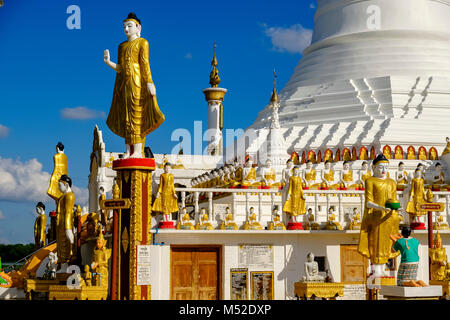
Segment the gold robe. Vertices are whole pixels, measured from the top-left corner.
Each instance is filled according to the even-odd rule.
[[[446,262],[445,264],[446,256],[446,250],[443,248],[430,248],[429,251],[430,263],[431,261],[430,267],[431,271],[430,269],[431,280],[445,280],[445,276]],[[441,263],[442,261],[443,265]]]
[[[73,212],[75,201],[75,197],[72,191],[68,193],[63,195],[58,199],[57,206],[56,237],[57,247],[58,263],[62,264],[63,263],[69,262],[70,258],[74,255],[75,235],[74,236],[74,244],[72,245],[66,236],[66,230],[73,230],[73,222],[74,216]]]
[[[93,261],[98,264],[95,269],[95,272],[101,274],[100,281],[101,286],[104,287],[108,287],[109,278],[108,267],[108,263],[109,259],[111,256],[111,249],[108,249],[104,247],[101,249],[95,249],[93,254],[92,261]]]
[[[165,118],[158,105],[156,96],[153,96],[148,92],[147,83],[153,83],[149,63],[149,46],[147,40],[142,38],[138,38],[132,41],[126,41],[120,44],[119,48],[116,80],[113,95],[113,99],[107,120],[107,124],[113,133],[125,139],[126,144],[133,144],[142,143],[147,135],[156,129],[164,122]]]
[[[371,174],[370,170],[367,170],[365,174],[363,174],[361,178],[363,182],[364,182],[373,175]]]
[[[269,185],[273,184],[275,182],[276,178],[276,173],[274,169],[272,167],[264,172],[264,177],[267,181]]]
[[[169,173],[162,173],[160,177],[160,183],[158,189],[160,195],[155,201],[151,209],[156,212],[160,212],[164,214],[170,214],[178,211],[178,206],[177,199],[173,196],[176,194],[174,184],[174,178],[173,174]]]
[[[316,178],[316,173],[315,169],[311,169],[311,170],[305,173],[305,179],[308,184],[308,186],[313,183],[315,182]]]
[[[62,194],[58,187],[60,177],[63,175],[68,175],[68,163],[67,156],[63,153],[56,153],[53,157],[54,165],[54,169],[52,175],[50,179],[50,184],[48,189],[47,194],[56,201],[62,196]]]
[[[365,182],[365,205],[364,214],[362,222],[358,247],[358,252],[369,259],[375,264],[385,264],[389,259],[397,257],[400,252],[392,253],[393,242],[389,235],[398,234],[399,230],[399,219],[398,212],[394,210],[389,214],[383,210],[372,209],[367,207],[367,203],[371,202],[379,205],[385,207],[387,200],[392,200],[397,201],[397,187],[395,181],[389,178],[381,179],[374,177],[370,177]]]
[[[47,219],[45,214],[42,214],[37,217],[35,221],[34,228],[34,233],[35,245],[36,249],[41,248],[41,241],[43,244],[42,246],[46,246],[46,223]]]
[[[302,197],[303,197],[302,179],[298,176],[291,176],[289,180],[289,188],[288,193],[291,197],[284,203],[283,210],[285,212],[292,216],[302,215],[306,213],[305,202]]]
[[[330,170],[326,173],[324,173],[324,177],[327,182],[333,182],[334,180],[334,171],[332,170]]]
[[[426,214],[428,212],[418,210],[417,205],[426,202],[424,184],[424,180],[421,178],[413,178],[411,184],[411,191],[410,196],[412,196],[412,200],[408,202],[406,210],[409,214],[420,215]]]
[[[407,171],[403,171],[402,173],[404,178],[398,182],[398,184],[405,185],[409,184],[408,183],[407,178],[408,178],[408,174]]]

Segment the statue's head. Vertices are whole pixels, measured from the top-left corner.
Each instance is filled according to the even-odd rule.
[[[350,167],[350,162],[348,161],[344,161],[343,165],[343,169],[346,170],[348,170]]]
[[[368,168],[368,164],[365,160],[362,164],[362,168],[363,170],[367,170]]]
[[[288,161],[287,159],[286,165],[288,169],[289,167],[289,169],[293,167],[293,165],[294,165],[292,160],[290,158]]]
[[[228,207],[226,207],[226,214],[229,214],[231,211],[232,210]]]
[[[357,207],[353,208],[353,213],[355,213],[356,215],[357,211],[357,208],[355,208]]]
[[[424,165],[421,163],[420,162],[417,166],[417,168],[421,170],[423,173],[424,169]]]
[[[64,151],[64,146],[61,142],[58,142],[57,146],[56,144],[56,152],[59,153],[63,153]]]
[[[387,169],[389,162],[386,157],[382,154],[379,154],[373,161],[373,173],[374,177],[378,178],[385,179],[387,174]]]
[[[169,173],[171,166],[171,165],[168,161],[164,166],[164,171],[165,173]]]
[[[442,165],[440,163],[436,163],[435,167],[438,172],[440,172],[442,169]]]
[[[402,162],[400,162],[398,166],[398,169],[401,171],[405,170],[404,169],[404,163]]]
[[[59,184],[58,185],[61,192],[64,193],[72,187],[72,181],[70,177],[66,175],[62,175],[59,180]]]
[[[314,254],[311,252],[307,254],[307,261],[309,262],[313,262],[314,260]]]
[[[254,207],[250,207],[250,213],[254,213]]]
[[[84,271],[85,273],[89,273],[90,272],[90,268],[89,265],[85,265],[84,267]]]
[[[125,19],[123,23],[124,25],[124,31],[126,35],[128,38],[133,36],[140,37],[141,27],[141,23],[139,19],[137,17],[135,13],[131,12],[128,16],[127,19]]]
[[[266,167],[269,168],[271,167],[272,163],[272,162],[269,158],[266,162]]]
[[[308,208],[308,214],[312,214],[312,208]]]
[[[331,168],[331,164],[330,160],[327,160],[324,165],[325,169],[329,170]]]
[[[300,171],[300,168],[297,166],[296,165],[293,169],[293,174],[294,176],[298,176]]]
[[[309,169],[310,169],[312,165],[312,161],[311,160],[307,160],[306,163],[306,168]]]
[[[251,168],[253,165],[253,160],[250,158],[249,158],[246,164],[247,169],[248,168]]]
[[[414,177],[416,178],[420,178],[421,177],[421,173],[422,173],[420,169],[416,168],[414,173]]]
[[[438,249],[442,247],[442,240],[440,235],[438,231],[437,231],[436,235],[434,239],[434,247]]]
[[[42,202],[38,202],[36,206],[36,213],[39,215],[45,214],[45,206]]]

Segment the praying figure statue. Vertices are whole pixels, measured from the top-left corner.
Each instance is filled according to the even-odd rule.
[[[63,175],[68,175],[68,162],[67,157],[64,153],[64,145],[59,141],[56,147],[56,153],[53,157],[54,165],[54,169],[52,175],[50,179],[50,184],[47,193],[51,198],[57,201],[62,194],[58,186],[60,177]]]
[[[383,154],[379,154],[373,161],[373,177],[368,178],[365,182],[365,194],[364,213],[362,222],[358,247],[358,252],[370,260],[373,266],[374,276],[378,278],[384,276],[384,267],[388,260],[398,256],[399,252],[392,252],[393,241],[391,236],[397,234],[399,229],[399,216],[397,210],[401,208],[397,198],[397,186],[395,181],[387,177],[387,168],[389,162]]]
[[[36,212],[38,216],[37,217],[35,221],[34,227],[34,231],[35,247],[36,250],[46,246],[46,221],[47,221],[45,213],[45,206],[42,202],[38,202],[36,206]]]
[[[312,166],[312,161],[307,159],[306,163],[306,167],[303,173],[304,186],[309,189],[318,189],[320,185],[317,183],[315,183],[316,179],[316,171]]]
[[[398,190],[404,190],[408,183],[408,174],[406,170],[404,168],[404,163],[402,162],[400,162],[398,166],[398,169],[396,175],[396,179]]]
[[[314,254],[311,252],[307,254],[307,260],[304,265],[305,269],[304,267],[305,276],[302,277],[302,281],[305,282],[325,282],[325,277],[319,274],[319,267],[317,261],[314,261]]]
[[[158,128],[164,122],[165,118],[158,105],[156,97],[156,90],[152,79],[149,61],[149,46],[148,41],[140,37],[142,27],[141,22],[134,13],[130,13],[124,21],[124,30],[127,40],[121,43],[118,50],[118,60],[117,64],[111,61],[109,50],[104,50],[104,62],[117,72],[111,107],[107,120],[107,124],[113,133],[125,139],[126,151],[124,158],[142,158],[146,135]]]
[[[160,176],[160,182],[156,196],[155,202],[153,204],[152,209],[153,211],[162,213],[164,221],[168,221],[168,216],[172,213],[178,211],[177,195],[176,195],[174,183],[174,176],[170,172],[170,163],[166,163],[164,167],[164,172]]]
[[[307,216],[307,222],[305,222],[304,226],[304,230],[320,230],[320,224],[316,222],[315,221],[315,217],[313,213],[312,208],[308,208],[306,218]]]
[[[340,180],[340,189],[344,190],[349,189],[354,189],[358,186],[354,184],[353,173],[351,169],[351,165],[350,161],[344,161],[343,166],[343,170],[341,171]]]

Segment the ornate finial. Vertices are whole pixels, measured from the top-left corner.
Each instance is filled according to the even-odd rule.
[[[442,242],[441,237],[438,230],[437,230],[434,240],[436,242],[441,242],[441,240]]]
[[[113,199],[119,199],[120,197],[120,191],[119,187],[117,183],[115,183],[113,187]]]
[[[276,86],[276,80],[277,76],[276,71],[274,68],[273,75],[273,79],[274,85],[272,95],[270,100],[271,104],[279,103],[280,101],[280,100],[277,93]]]
[[[210,82],[211,87],[215,88],[219,85],[221,81],[219,76],[217,66],[218,66],[218,62],[216,57],[215,50],[217,46],[215,42],[214,43],[214,51],[213,58],[211,62],[212,70],[210,74]]]

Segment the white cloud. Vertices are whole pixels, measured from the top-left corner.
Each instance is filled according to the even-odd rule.
[[[18,160],[9,159],[0,157],[0,200],[21,202],[25,201],[36,202],[40,201],[45,202],[52,201],[46,193],[48,188],[51,174],[42,170],[43,166],[37,159],[32,159],[25,162]],[[88,190],[84,188],[80,188],[74,185],[72,189],[73,189],[76,199],[76,203],[84,206],[88,201]]]
[[[0,138],[6,138],[9,134],[10,129],[7,127],[1,124],[0,125]]]
[[[5,217],[2,211],[0,209],[0,220],[5,219]]]
[[[68,119],[79,120],[86,120],[98,118],[105,118],[106,116],[105,112],[91,109],[89,109],[83,106],[78,106],[80,107],[70,108],[65,108],[61,110],[61,114],[62,118]]]
[[[265,34],[271,39],[274,49],[281,51],[286,51],[292,53],[301,53],[304,49],[310,45],[313,31],[305,28],[300,24],[296,24],[287,28],[279,27],[270,27],[264,26],[265,30]]]

